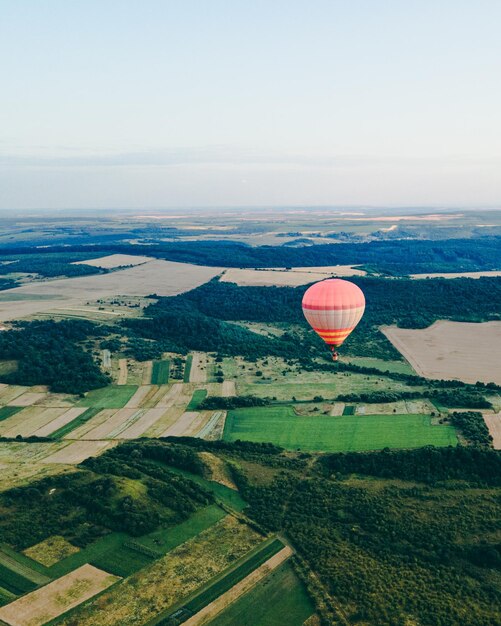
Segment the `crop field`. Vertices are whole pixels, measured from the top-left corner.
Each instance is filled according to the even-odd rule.
[[[85,407],[78,408],[76,407],[70,411],[79,411],[75,418],[74,418],[66,423],[67,414],[64,414],[60,419],[65,418],[65,423],[51,431],[50,434],[51,437],[57,439],[63,438],[73,431],[86,423],[102,410],[98,408],[83,408]],[[56,426],[52,421],[48,427],[52,427]]]
[[[0,563],[0,586],[10,592],[16,595],[21,595],[34,589],[37,585],[32,581],[10,568]]]
[[[405,361],[383,360],[383,359],[367,357],[343,357],[343,361],[362,367],[374,368],[378,369],[382,372],[388,371],[394,373],[401,373],[411,375],[415,375],[416,373],[409,364]]]
[[[238,522],[235,518],[228,516],[190,540],[184,543],[103,594],[98,604],[82,607],[73,612],[71,616],[61,622],[66,626],[77,623],[81,626],[107,626],[144,624],[187,596],[243,556],[262,541],[261,537],[247,526]]]
[[[151,257],[120,254],[113,254],[98,258],[74,262],[75,265],[79,264],[83,264],[101,268],[110,269],[119,268],[117,267],[135,266],[155,260]]]
[[[5,420],[10,417],[14,415],[18,412],[22,410],[22,407],[6,406],[0,408],[0,422]]]
[[[50,579],[46,574],[39,571],[37,571],[37,565],[32,560],[21,555],[12,550],[8,546],[4,546],[0,551],[0,565],[30,582],[35,586],[46,584]]]
[[[209,626],[233,626],[237,624],[241,626],[283,626],[285,614],[287,617],[287,626],[302,626],[307,619],[314,613],[314,607],[304,587],[294,573],[293,568],[289,563],[285,563],[269,574],[247,593],[230,605],[209,623]]]
[[[501,450],[501,412],[496,414],[492,414],[484,413],[484,419],[489,430],[489,432],[493,439],[493,447],[498,450]]]
[[[457,444],[455,430],[450,426],[432,425],[430,416],[422,415],[399,415],[333,416],[319,415],[308,417],[298,416],[290,406],[273,406],[266,407],[229,410],[224,431],[225,441],[245,440],[259,442],[270,442],[291,449],[300,449],[316,451],[344,451],[373,450],[385,448],[412,448],[427,445],[444,446]]]
[[[121,577],[127,577],[138,571],[153,561],[152,557],[133,547],[126,544],[122,544],[114,549],[105,552],[100,555],[91,562],[92,565],[102,570]]]
[[[298,286],[318,281],[332,276],[336,276],[340,277],[344,276],[365,275],[364,271],[351,266],[337,265],[339,266],[305,267],[297,267],[289,269],[281,268],[272,268],[260,270],[231,268],[225,271],[221,278],[221,281],[235,283],[241,286]]]
[[[95,300],[125,294],[132,296],[145,296],[155,293],[162,296],[176,295],[192,289],[210,280],[221,272],[223,268],[201,266],[160,260],[155,260],[127,269],[119,270],[111,273],[30,283],[10,290],[2,296],[0,304],[0,321],[18,319],[35,314],[50,312],[59,309],[77,308],[86,304],[90,293]]]
[[[191,399],[186,409],[188,411],[192,411],[196,410],[201,402],[206,398],[207,394],[207,389],[198,389],[195,390]]]
[[[133,385],[122,385],[118,386],[110,385],[110,386],[88,392],[85,396],[77,405],[81,406],[106,409],[113,408],[122,408],[127,404],[137,391],[138,387]]]
[[[106,449],[116,444],[116,442],[110,441],[76,441],[66,445],[52,454],[51,454],[40,460],[43,463],[54,463],[73,464],[77,465],[90,456],[94,456],[102,452]]]
[[[151,378],[151,384],[158,385],[166,384],[169,382],[170,360],[162,360],[160,361],[155,361],[153,364]]]
[[[0,609],[0,619],[12,626],[37,626],[47,622],[61,615],[115,583],[118,578],[97,569],[89,565],[84,565],[78,569],[36,591],[30,593]]]
[[[277,539],[268,542],[264,542],[249,554],[244,557],[238,565],[209,585],[183,606],[190,613],[195,614],[210,603],[236,585],[285,547],[283,543]]]
[[[29,436],[59,417],[68,410],[65,408],[47,408],[35,406],[25,408],[0,424],[0,431],[1,435],[6,437]]]
[[[480,323],[452,322],[442,320],[425,329],[402,329],[393,326],[382,328],[384,334],[411,364],[418,374],[427,378],[446,379],[458,379],[468,383],[474,383],[478,381],[501,384],[501,369],[499,365],[499,355],[501,351],[501,322],[495,321]]]

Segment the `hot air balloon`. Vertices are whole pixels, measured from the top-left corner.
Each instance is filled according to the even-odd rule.
[[[363,315],[365,307],[365,298],[361,289],[353,283],[340,279],[328,279],[316,283],[309,287],[303,296],[302,307],[306,319],[313,329],[325,342],[331,349],[333,361],[338,361],[337,349],[343,343],[359,322]]]

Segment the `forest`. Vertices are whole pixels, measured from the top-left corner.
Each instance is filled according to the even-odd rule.
[[[356,264],[363,265],[383,274],[399,276],[423,272],[458,272],[501,269],[501,237],[484,237],[473,239],[417,240],[405,239],[359,243],[346,243],[324,244],[293,248],[285,246],[250,246],[242,243],[225,241],[191,241],[159,242],[153,237],[148,245],[119,243],[107,243],[104,238],[99,239],[99,245],[57,245],[45,248],[43,254],[97,252],[101,255],[119,253],[145,255],[167,260],[213,266],[258,268],[263,267],[290,267]],[[37,248],[18,247],[0,249],[0,256],[10,254],[31,255]]]
[[[62,276],[69,277],[73,277],[104,273],[108,270],[103,269],[84,264],[75,264],[73,262],[98,256],[97,254],[68,253],[68,252],[49,253],[45,251],[42,253],[38,250],[34,249],[34,253],[18,255],[8,254],[0,254],[0,275],[15,273],[35,274],[46,277],[51,278]]]
[[[323,626],[360,622],[372,626],[418,623],[424,626],[459,626],[498,625],[501,619],[499,579],[501,548],[496,530],[500,514],[501,452],[482,447],[424,448],[413,450],[319,455],[284,451],[268,444],[213,442],[188,438],[171,438],[163,440],[130,441],[105,452],[100,457],[88,460],[74,473],[49,478],[0,494],[2,539],[19,550],[52,534],[61,534],[79,547],[114,529],[138,535],[183,519],[198,508],[212,501],[214,496],[190,479],[190,473],[210,479],[211,471],[198,452],[209,451],[225,462],[248,505],[243,514],[256,529],[283,533],[296,552],[293,562],[314,601]],[[125,488],[136,481],[141,481],[142,489]],[[168,468],[181,468],[184,475],[175,474]]]
[[[0,333],[0,360],[12,360],[17,362],[17,367],[14,371],[0,375],[1,381],[9,384],[32,385],[48,385],[54,392],[78,393],[105,386],[110,382],[109,377],[102,372],[89,351],[84,349],[81,344],[91,336],[99,336],[108,331],[104,328],[84,320],[69,320],[57,322],[49,321],[17,322],[14,329]]]

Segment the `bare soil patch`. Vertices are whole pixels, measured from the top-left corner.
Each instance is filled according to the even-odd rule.
[[[39,626],[59,616],[110,586],[120,578],[87,564],[35,591],[24,596],[6,606],[0,608],[0,619],[12,626]]]
[[[164,407],[147,409],[137,421],[117,435],[117,438],[122,439],[133,439],[139,437],[143,434],[165,415],[168,410]]]
[[[134,296],[145,296],[155,293],[162,296],[176,295],[195,288],[221,273],[223,268],[208,267],[160,260],[156,260],[131,268],[105,274],[45,281],[26,285],[3,292],[0,299],[0,321],[22,318],[34,314],[74,306],[85,305],[90,299],[95,300],[113,296],[127,295]]]
[[[501,351],[501,322],[470,323],[462,322],[439,321],[425,329],[401,329],[394,326],[381,328],[383,333],[411,364],[418,374],[427,378],[444,379],[455,379],[470,383],[480,381],[501,384],[501,369],[499,365],[499,355]]]
[[[120,359],[119,360],[119,373],[117,383],[119,385],[126,385],[127,383],[128,371],[127,363],[127,359],[123,358],[122,358]]]
[[[79,464],[89,457],[94,456],[115,445],[118,442],[110,441],[76,441],[67,445],[56,452],[46,457],[39,462],[44,463],[52,463],[75,464]]]
[[[351,266],[323,266],[321,267],[295,268],[288,270],[281,268],[273,268],[260,270],[232,268],[227,270],[221,277],[221,281],[235,283],[241,286],[296,286],[310,283],[334,276],[344,276],[365,275],[364,271]]]
[[[481,277],[496,277],[501,276],[501,271],[480,271],[478,272],[447,273],[433,273],[415,274],[411,275],[412,280],[413,279],[440,278],[445,278],[449,279],[458,278],[470,278],[477,279]]]
[[[75,262],[74,264],[82,264],[107,269],[111,269],[119,267],[135,266],[156,260],[151,257],[120,254],[114,254],[98,258]]]
[[[489,430],[489,432],[493,439],[493,447],[497,450],[501,450],[501,413],[491,414],[483,413],[484,419]]]
[[[202,383],[206,382],[207,378],[207,370],[208,362],[207,355],[201,352],[192,352],[192,362],[190,372],[190,382],[195,383]]]

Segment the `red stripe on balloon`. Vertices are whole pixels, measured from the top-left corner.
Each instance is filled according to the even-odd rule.
[[[341,310],[351,310],[364,307],[365,303],[363,302],[358,304],[342,305],[317,305],[305,303],[303,301],[302,307],[303,309],[312,310],[330,311]]]

